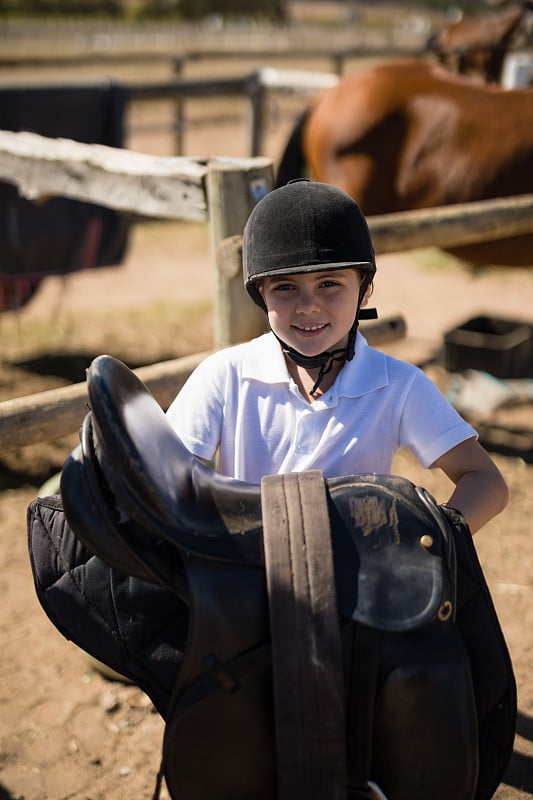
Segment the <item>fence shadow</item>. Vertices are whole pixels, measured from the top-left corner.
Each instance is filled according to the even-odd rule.
[[[6,362],[12,367],[24,370],[35,375],[44,376],[52,376],[66,380],[72,383],[80,383],[86,381],[86,372],[92,361],[102,352],[88,352],[78,351],[69,353],[61,352],[50,352],[36,357],[23,360]],[[153,361],[133,361],[129,359],[123,358],[128,367],[133,370],[151,365]],[[176,358],[172,353],[167,356],[161,356],[160,360]]]
[[[533,430],[523,428],[491,424],[478,424],[479,441],[487,451],[510,457],[519,457],[529,464],[533,463]]]
[[[526,739],[533,741],[533,717],[527,715],[519,711],[518,710],[517,719],[517,734]],[[533,776],[533,770],[532,772],[532,778]]]

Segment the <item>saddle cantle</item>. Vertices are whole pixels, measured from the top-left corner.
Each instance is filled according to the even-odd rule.
[[[87,375],[91,411],[83,424],[79,446],[65,462],[61,484],[65,520],[51,537],[49,509],[36,500],[29,512],[30,551],[39,600],[59,629],[113,669],[128,661],[126,673],[152,696],[166,720],[163,767],[171,795],[202,800],[243,797],[260,800],[279,796],[273,706],[271,639],[275,634],[269,613],[263,528],[266,511],[261,487],[229,479],[210,470],[187,452],[148,390],[126,366],[107,355],[95,359]],[[467,530],[422,489],[399,477],[364,475],[324,481],[335,588],[334,599],[339,617],[347,733],[348,797],[367,791],[369,778],[377,782],[390,800],[489,798],[497,787],[512,750],[516,697],[512,669],[501,631]],[[136,603],[134,588],[144,586],[167,607],[173,597],[181,624],[168,637],[176,649],[175,680],[160,676],[151,646],[143,645],[144,670],[113,648],[110,637],[98,637],[92,602],[106,603],[91,581],[103,561],[111,567],[108,579],[115,602],[117,585],[129,587],[120,596],[125,612]],[[92,621],[90,647],[72,633],[72,605],[83,615],[82,597]],[[375,653],[375,676],[360,668],[369,653]],[[62,579],[78,570],[85,556],[82,583]],[[65,555],[63,563],[46,556],[53,537],[53,547]],[[156,615],[143,615],[144,630],[156,629]],[[122,628],[119,639],[127,649],[130,631]],[[493,666],[490,676],[486,673],[487,658]],[[54,507],[54,527],[60,509]]]

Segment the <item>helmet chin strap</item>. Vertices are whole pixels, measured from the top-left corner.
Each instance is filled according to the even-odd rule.
[[[280,342],[284,354],[294,363],[307,369],[312,369],[320,367],[318,375],[310,394],[314,395],[321,383],[325,375],[329,373],[333,367],[334,363],[338,361],[343,361],[348,358],[348,347],[344,348],[340,348],[333,351],[325,351],[315,356],[305,356],[289,346],[276,336]]]

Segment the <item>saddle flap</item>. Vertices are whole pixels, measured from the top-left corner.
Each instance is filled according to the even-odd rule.
[[[448,618],[454,611],[453,584],[454,566],[450,535],[443,516],[433,498],[406,479],[395,476],[363,475],[330,480],[328,484],[333,507],[332,512],[337,518],[332,525],[334,554],[339,607],[341,615],[384,631],[399,632],[421,627],[437,617]]]

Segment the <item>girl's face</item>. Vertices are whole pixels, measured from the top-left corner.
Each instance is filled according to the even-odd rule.
[[[354,322],[362,275],[355,269],[343,269],[266,278],[257,286],[267,307],[269,323],[273,331],[280,339],[303,355],[314,356],[326,350],[331,350],[347,346],[349,332]],[[361,305],[365,305],[370,294],[370,288]]]

